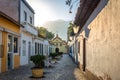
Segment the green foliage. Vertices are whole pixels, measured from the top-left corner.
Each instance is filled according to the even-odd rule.
[[[38,31],[38,36],[41,36],[46,37],[46,32],[47,32],[46,28],[42,27],[37,27]]]
[[[60,52],[56,53],[50,53],[50,56],[53,58],[51,59],[55,59],[55,57],[60,56],[62,56],[63,52]]]
[[[69,37],[74,35],[73,26],[75,25],[71,23],[69,23],[69,26],[67,32],[68,39]],[[68,40],[69,40],[69,39]]]
[[[35,56],[31,56],[30,58],[31,62],[32,60],[35,65],[35,68],[43,68],[44,60],[45,60],[45,56],[41,55],[33,55]]]
[[[59,55],[56,53],[50,53],[50,55],[52,58],[53,59],[57,56]]]
[[[74,25],[75,24],[69,23],[68,32],[69,37],[70,36],[74,35],[73,27]]]
[[[64,53],[62,52],[57,53],[60,55],[61,55]]]
[[[48,38],[46,39],[50,39],[54,38],[54,33],[51,32],[46,29],[47,28],[41,27],[37,27],[38,31],[38,36],[42,36]]]
[[[51,32],[47,31],[47,34],[46,35],[48,39],[50,39],[54,38],[54,34]]]

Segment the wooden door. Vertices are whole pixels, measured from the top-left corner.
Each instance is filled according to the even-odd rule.
[[[85,71],[86,65],[86,39],[84,37],[83,42],[83,71]]]

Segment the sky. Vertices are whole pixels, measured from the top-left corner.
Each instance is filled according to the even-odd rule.
[[[69,13],[69,9],[70,7],[66,5],[65,6],[65,1],[67,0],[26,0],[34,10],[35,12],[35,26],[43,26],[46,22],[51,21],[60,20],[69,21],[73,21],[77,10],[78,4],[75,4],[72,9],[72,14]],[[76,0],[72,0],[74,1]]]

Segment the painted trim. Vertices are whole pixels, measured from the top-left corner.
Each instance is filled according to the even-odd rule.
[[[0,11],[0,16],[1,16],[14,23],[19,26],[20,26],[20,23],[17,21],[13,19],[7,15]]]
[[[103,9],[104,9],[107,4],[109,0],[101,0],[94,10],[86,21],[85,23],[81,29],[78,34],[79,36],[82,32],[83,31],[87,28],[89,29],[91,28],[88,28],[88,26],[96,17],[102,10]],[[85,36],[84,37],[87,39]]]
[[[3,31],[4,28],[0,27],[0,31]]]
[[[17,36],[20,37],[21,35],[15,32],[11,31],[7,29],[2,30],[4,31]]]
[[[9,70],[8,67],[8,53],[11,53],[12,57],[11,61],[12,59],[12,69],[14,69],[14,45],[12,44],[12,52],[8,52],[8,47],[7,50],[7,56],[6,54],[7,58],[6,57],[7,61],[6,59],[6,64],[7,70],[6,68],[7,72]],[[9,33],[8,35],[7,33],[7,48],[8,46],[8,37],[9,35],[12,36],[12,41],[13,44],[14,37],[13,35]]]
[[[0,31],[4,31],[17,36],[20,37],[21,35],[15,32],[9,30],[2,27],[0,27]]]
[[[21,0],[29,9],[31,12],[35,14],[34,10],[33,9],[26,0]]]

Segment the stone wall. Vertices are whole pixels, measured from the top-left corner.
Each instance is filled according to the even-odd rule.
[[[120,80],[120,75],[119,77],[120,71],[120,63],[119,65],[120,59],[120,19],[120,0],[109,0],[107,4],[102,10],[90,24],[88,27],[90,28],[90,33],[88,39],[86,41],[86,67],[88,70],[96,75],[101,79],[106,80],[112,79],[113,80]]]

